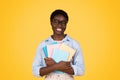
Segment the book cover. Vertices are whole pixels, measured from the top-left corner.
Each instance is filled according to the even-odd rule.
[[[52,45],[47,45],[47,47],[48,57],[51,57],[53,52],[54,48],[59,48],[61,44],[54,44]]]
[[[52,57],[57,63],[61,61],[67,61],[69,54],[68,52],[61,50],[57,48],[55,48],[53,52]]]
[[[73,55],[74,55],[75,51],[74,49],[64,44],[60,44],[62,45],[59,47],[59,49],[69,52],[68,62],[69,61],[71,60]]]

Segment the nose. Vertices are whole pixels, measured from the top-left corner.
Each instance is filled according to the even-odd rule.
[[[62,27],[62,24],[60,23],[58,23],[58,27]]]

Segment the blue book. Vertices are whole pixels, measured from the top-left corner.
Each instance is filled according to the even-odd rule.
[[[53,52],[52,57],[57,63],[61,61],[67,61],[68,59],[69,53],[65,51],[61,50],[57,48],[55,48]]]
[[[43,47],[44,55],[45,53],[46,58],[48,58],[48,54],[47,47],[48,46]]]
[[[44,46],[43,49],[44,53],[46,57],[47,59],[48,57],[48,53],[47,46]],[[57,42],[52,42],[51,45],[57,44]]]

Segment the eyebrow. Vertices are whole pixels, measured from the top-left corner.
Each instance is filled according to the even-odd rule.
[[[54,19],[52,20],[58,21],[62,21],[67,22],[67,20],[62,20]]]

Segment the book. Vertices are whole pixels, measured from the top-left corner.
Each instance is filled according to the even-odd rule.
[[[51,45],[47,45],[47,47],[48,57],[51,57],[53,52],[54,48],[59,48],[61,44],[53,44]]]
[[[43,49],[44,53],[46,57],[47,59],[48,57],[48,55],[47,46],[44,46]]]
[[[74,55],[76,50],[75,50],[72,48],[64,44],[60,44],[62,45],[58,48],[61,50],[63,50],[69,52],[68,61],[70,61],[71,60],[73,55]]]
[[[59,48],[55,48],[52,55],[53,61],[54,59],[56,63],[57,61],[57,63],[61,61],[67,61],[69,54],[67,51],[60,50]]]

